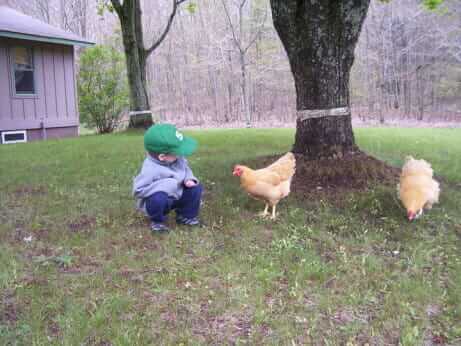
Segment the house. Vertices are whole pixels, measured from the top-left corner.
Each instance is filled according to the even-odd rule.
[[[76,74],[74,52],[75,46],[88,46],[94,44],[71,33],[65,31],[6,7],[0,6],[0,126],[1,144],[12,143],[54,138],[77,136],[79,127],[79,117],[77,104],[76,81]]]

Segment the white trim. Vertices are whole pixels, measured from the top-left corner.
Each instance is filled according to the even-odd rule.
[[[146,110],[144,111],[131,111],[129,112],[129,116],[136,115],[144,114],[148,114],[148,113],[152,115],[152,112],[150,110]]]
[[[352,114],[349,107],[338,107],[336,108],[319,109],[313,110],[301,110],[297,111],[297,118],[302,121],[309,119],[315,118],[319,118],[331,116],[344,116]]]
[[[21,130],[23,131],[5,131],[1,133],[2,143],[3,144],[7,144],[22,143],[27,142],[27,131],[25,130]],[[5,141],[5,135],[10,135],[12,134],[23,134],[24,138],[24,139],[21,140]]]
[[[94,42],[86,41],[82,41],[70,39],[55,37],[50,37],[44,36],[25,33],[11,32],[3,30],[0,30],[0,37],[6,37],[16,39],[20,39],[33,41],[50,43],[57,44],[61,44],[66,45],[88,47],[96,44]]]

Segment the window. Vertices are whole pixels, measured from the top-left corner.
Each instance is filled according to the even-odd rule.
[[[2,132],[1,135],[2,143],[5,144],[27,142],[27,136],[26,131],[10,131],[6,132]]]
[[[14,47],[12,51],[13,51],[13,66],[14,72],[15,94],[20,95],[35,94],[34,79],[34,71],[33,52],[32,48],[20,47]]]

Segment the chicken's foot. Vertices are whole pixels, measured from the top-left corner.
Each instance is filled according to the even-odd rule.
[[[268,208],[269,208],[269,204],[265,204],[265,208],[263,212],[259,213],[258,215],[262,217],[267,217],[265,216],[269,215]]]

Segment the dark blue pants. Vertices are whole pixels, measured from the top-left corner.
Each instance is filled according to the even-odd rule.
[[[157,192],[146,199],[146,206],[147,212],[153,222],[162,223],[166,221],[166,215],[172,210],[176,210],[177,215],[187,218],[193,218],[198,216],[200,206],[202,191],[203,190],[202,185],[199,184],[191,188],[184,188],[182,196],[179,200],[170,197],[164,192]]]

